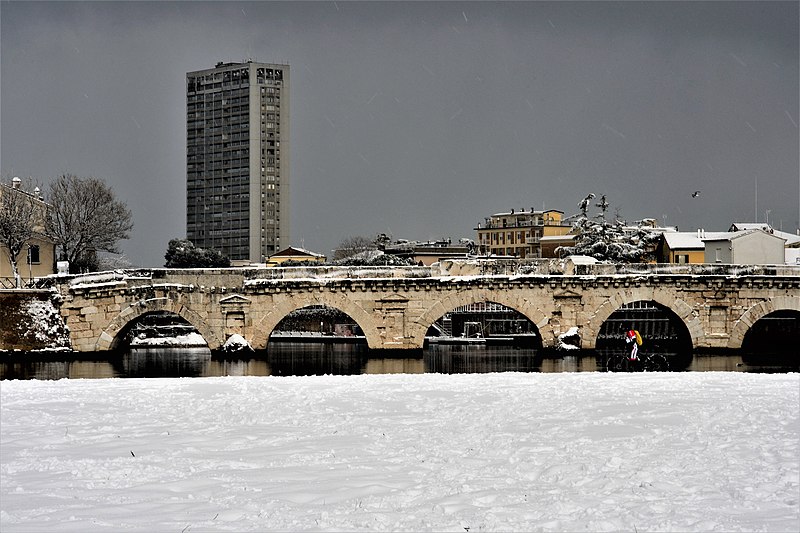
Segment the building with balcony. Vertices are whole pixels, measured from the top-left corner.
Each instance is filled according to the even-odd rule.
[[[511,210],[510,212],[493,214],[476,227],[478,252],[483,255],[490,255],[509,256],[521,258],[537,258],[550,257],[552,247],[542,247],[542,237],[549,237],[566,236],[569,232],[572,226],[563,219],[563,212],[558,210],[537,211],[533,210]]]
[[[286,247],[289,242],[289,65],[248,62],[242,63],[217,63],[215,68],[190,72],[186,76],[187,114],[186,118],[187,136],[187,238],[198,247],[216,250],[224,254],[235,264],[263,263],[265,259]]]

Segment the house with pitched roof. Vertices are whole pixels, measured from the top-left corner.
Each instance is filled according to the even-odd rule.
[[[657,262],[662,263],[687,264],[699,264],[704,262],[705,250],[705,246],[700,237],[700,232],[666,232],[662,234],[662,238],[657,248]]]
[[[744,231],[755,229],[760,229],[781,238],[785,239],[784,259],[786,264],[800,264],[800,231],[794,234],[774,229],[768,223],[742,223],[738,222],[731,225],[729,232]]]
[[[704,236],[702,240],[705,245],[705,254],[704,259],[706,263],[739,264],[785,264],[785,247],[786,239],[782,238],[762,229],[749,229],[720,234]]]
[[[267,260],[267,266],[271,267],[278,266],[290,261],[293,262],[304,262],[325,263],[327,259],[324,255],[307,250],[302,248],[290,246],[270,256]]]

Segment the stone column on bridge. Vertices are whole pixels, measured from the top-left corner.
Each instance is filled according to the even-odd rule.
[[[223,318],[223,343],[232,335],[236,334],[247,338],[246,332],[249,331],[252,321],[248,313],[250,308],[251,300],[238,294],[234,294],[218,300]],[[251,338],[247,340],[252,342]]]
[[[581,339],[581,343],[580,347],[584,347],[590,342],[583,338],[583,295],[571,289],[565,289],[557,292],[553,292],[553,309],[545,331],[549,330],[553,338],[547,339],[543,333],[543,346],[547,348],[554,348],[558,346],[559,342],[559,336],[565,333],[574,327],[578,328],[578,334]]]
[[[375,348],[384,349],[400,349],[417,348],[417,346],[412,346],[406,330],[408,305],[409,301],[407,297],[397,294],[393,294],[381,298],[376,301],[375,310],[375,314],[381,317],[382,321],[377,324],[378,336],[381,341],[381,345]]]

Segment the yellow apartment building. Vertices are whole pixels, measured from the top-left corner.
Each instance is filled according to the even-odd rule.
[[[521,258],[538,258],[549,257],[549,247],[542,248],[542,238],[566,235],[571,230],[571,225],[563,220],[563,212],[558,210],[537,211],[533,210],[512,210],[506,213],[498,213],[484,219],[483,223],[476,228],[479,254],[506,256]]]

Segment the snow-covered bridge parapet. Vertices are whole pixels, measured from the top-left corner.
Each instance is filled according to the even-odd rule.
[[[685,265],[563,265],[556,262],[516,262],[447,261],[430,267],[319,267],[201,269],[138,269],[58,279],[57,287],[64,300],[60,311],[69,329],[73,348],[80,351],[98,351],[114,349],[128,326],[143,315],[164,311],[179,315],[197,328],[213,350],[220,348],[231,335],[242,335],[255,349],[264,349],[275,326],[293,310],[320,304],[345,312],[360,326],[371,349],[421,349],[429,327],[442,316],[462,306],[491,300],[524,314],[536,327],[545,348],[555,347],[563,334],[576,327],[582,349],[594,348],[600,329],[613,312],[630,303],[650,300],[668,309],[684,323],[695,348],[739,348],[749,328],[759,319],[776,310],[800,311],[800,267],[736,267]]]

